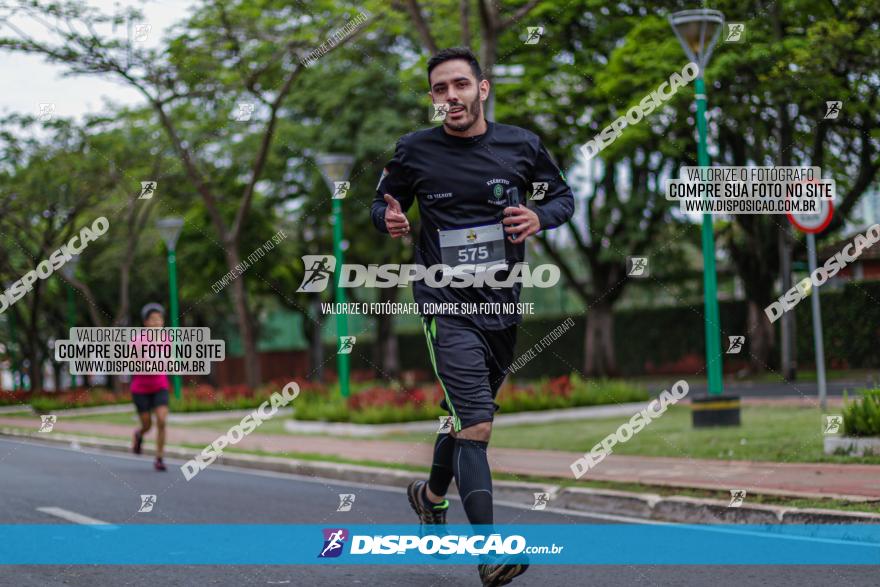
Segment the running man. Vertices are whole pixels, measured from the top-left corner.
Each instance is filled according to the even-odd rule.
[[[152,413],[155,412],[157,433],[156,448],[156,456],[153,467],[158,471],[167,471],[163,459],[169,399],[169,382],[167,374],[136,374],[132,375],[130,387],[134,403],[142,426],[134,432],[132,450],[136,454],[141,454],[144,434],[148,432],[152,425]],[[148,303],[141,309],[141,316],[144,326],[150,328],[162,328],[164,324],[164,308],[158,303]]]
[[[442,50],[428,61],[429,94],[434,104],[449,106],[441,126],[411,133],[398,140],[394,156],[383,171],[372,206],[372,221],[378,230],[398,239],[411,233],[406,213],[418,199],[422,227],[415,246],[415,262],[426,267],[439,264],[489,267],[525,261],[525,239],[539,232],[563,225],[573,214],[574,200],[565,178],[535,134],[519,127],[488,122],[483,115],[483,105],[491,89],[474,54],[464,47]],[[445,393],[441,406],[453,417],[453,431],[437,435],[429,480],[413,482],[408,489],[409,501],[423,524],[445,524],[448,501],[444,498],[454,477],[468,519],[472,525],[493,525],[492,481],[487,455],[494,414],[498,407],[494,400],[513,357],[520,314],[469,315],[423,315],[423,324],[434,369]],[[424,281],[416,281],[413,288],[416,303],[508,303],[519,301],[520,284],[505,288],[477,287],[460,288],[428,286]],[[504,585],[526,570],[527,564],[481,564],[478,569],[484,585]],[[537,182],[546,193],[530,207],[523,206],[519,195],[529,193]],[[496,272],[497,281],[507,280],[507,269]]]

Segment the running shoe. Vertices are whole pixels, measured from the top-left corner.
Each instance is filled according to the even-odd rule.
[[[143,435],[140,430],[136,430],[133,435],[132,452],[135,454],[141,454],[142,452]]]
[[[424,494],[426,481],[414,481],[407,487],[407,495],[411,506],[418,516],[422,525],[446,525],[446,516],[449,505],[448,499],[429,508],[425,503]]]
[[[158,471],[165,471],[167,470],[162,458],[158,456],[155,460],[154,464],[154,468]]]
[[[514,578],[519,576],[527,570],[529,565],[524,563],[518,564],[479,564],[478,569],[483,587],[496,587],[509,584]]]

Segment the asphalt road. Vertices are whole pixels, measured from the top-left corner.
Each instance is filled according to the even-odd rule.
[[[75,523],[39,508],[55,508],[115,524],[237,524],[328,524],[415,523],[402,489],[353,485],[334,481],[213,466],[188,483],[175,465],[166,473],[153,472],[149,458],[81,450],[0,438],[0,524],[68,524]],[[111,566],[0,566],[0,586],[93,586],[318,585],[458,586],[479,585],[474,566],[341,566],[332,568],[307,566]],[[858,586],[877,585],[878,567],[830,566],[798,567],[720,566],[534,566],[513,584],[519,586],[583,585],[614,586],[648,585],[735,587],[751,586],[798,587],[837,585]],[[497,505],[496,523],[609,524],[608,518]],[[339,493],[356,493],[356,506],[349,512],[336,512]],[[157,505],[151,514],[138,513],[141,494],[157,494]],[[452,502],[450,523],[467,523],[459,503]]]

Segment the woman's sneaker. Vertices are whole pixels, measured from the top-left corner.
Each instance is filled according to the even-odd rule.
[[[136,430],[133,435],[132,452],[135,454],[141,454],[142,452],[143,435],[141,430]]]
[[[407,495],[411,506],[418,516],[422,525],[446,525],[446,516],[449,505],[448,499],[439,504],[434,504],[429,502],[425,494],[426,481],[414,481],[407,487]]]
[[[155,460],[154,464],[154,468],[158,471],[165,471],[167,470],[162,458],[158,456]]]

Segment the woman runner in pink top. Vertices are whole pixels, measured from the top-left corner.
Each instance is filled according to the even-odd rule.
[[[156,458],[153,467],[158,471],[166,471],[163,459],[169,399],[169,380],[167,374],[133,374],[130,385],[132,396],[142,426],[134,432],[132,449],[135,454],[141,454],[144,434],[148,432],[152,425],[152,413],[155,412],[157,433],[156,448]],[[159,303],[148,303],[141,309],[141,316],[144,326],[150,328],[162,328],[164,324],[164,309]]]

